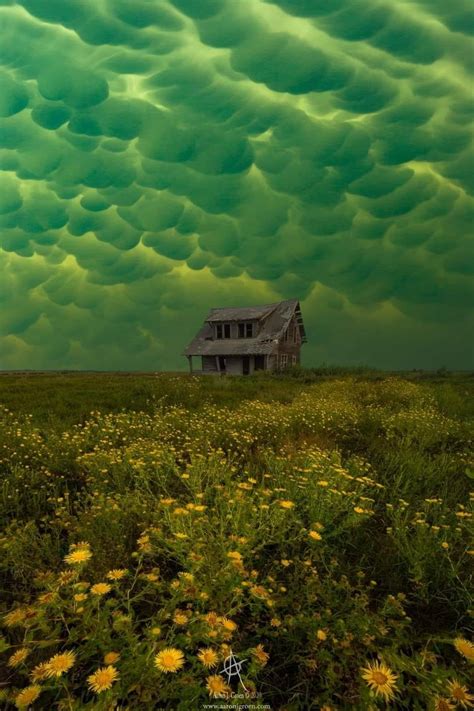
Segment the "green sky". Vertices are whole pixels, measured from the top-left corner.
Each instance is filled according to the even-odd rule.
[[[1,163],[0,326],[2,368],[174,369],[187,367],[182,351],[210,307],[265,303],[299,297],[309,338],[304,363],[368,364],[391,368],[472,368],[474,335],[474,153],[472,144],[474,3],[470,0],[37,0],[0,0],[0,159]]]

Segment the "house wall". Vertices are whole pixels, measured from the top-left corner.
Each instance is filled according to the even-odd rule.
[[[280,339],[277,347],[273,354],[269,358],[269,369],[275,369],[281,367],[281,361],[280,357],[283,353],[287,355],[287,366],[290,367],[293,365],[293,355],[296,359],[296,365],[300,365],[301,342],[298,325],[296,320],[294,317],[288,326],[289,332],[289,339],[285,340],[284,334]],[[296,343],[293,338],[293,332],[296,328]]]
[[[217,372],[217,368],[216,357],[214,356],[202,356],[202,371],[205,372]]]

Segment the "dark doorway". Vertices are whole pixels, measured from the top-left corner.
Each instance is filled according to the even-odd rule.
[[[255,357],[254,364],[254,368],[256,371],[259,370],[264,370],[265,364],[265,356],[263,355],[256,355]]]
[[[243,356],[242,363],[242,369],[243,375],[248,375],[250,372],[250,360],[249,356]]]
[[[219,356],[219,371],[225,373],[226,371],[226,360],[224,356]]]

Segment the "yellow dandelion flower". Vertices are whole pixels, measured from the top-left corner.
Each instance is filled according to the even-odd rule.
[[[23,623],[27,616],[27,612],[26,612],[25,608],[18,608],[13,610],[4,616],[3,620],[5,627],[12,627],[20,625]]]
[[[155,656],[155,666],[161,671],[167,673],[172,672],[177,672],[184,664],[184,656],[182,651],[175,648],[165,648]]]
[[[327,635],[325,631],[321,629],[318,629],[316,635],[319,641],[324,641],[327,639]]]
[[[42,690],[39,685],[32,685],[22,690],[15,698],[15,705],[20,709],[27,708],[37,700]]]
[[[210,611],[212,612],[207,613],[204,618],[207,623],[210,627],[214,627],[218,625],[220,618],[216,612]]]
[[[252,650],[252,655],[263,667],[267,663],[269,658],[269,654],[265,651],[263,645],[260,643],[257,647]]]
[[[434,699],[434,711],[453,711],[455,708],[451,702],[447,699],[440,697],[438,697]]]
[[[52,592],[48,592],[42,594],[38,596],[38,603],[41,604],[46,605],[54,601],[57,597],[56,593]]]
[[[362,676],[370,688],[375,694],[383,697],[387,701],[394,697],[397,675],[388,667],[382,663],[376,662],[367,664],[369,665],[362,669]]]
[[[161,628],[159,627],[155,627],[151,628],[151,634],[154,636],[159,636],[161,633]]]
[[[452,680],[454,681],[448,682],[448,686],[450,697],[458,704],[464,708],[473,707],[474,697],[468,690],[467,687],[456,680]]]
[[[207,678],[206,688],[211,696],[226,695],[231,691],[230,687],[226,683],[220,675],[212,675]]]
[[[126,576],[128,572],[126,569],[111,569],[106,575],[107,579],[114,581],[120,580]]]
[[[116,663],[120,658],[120,654],[118,652],[112,651],[107,653],[106,653],[103,658],[104,663],[107,665],[112,665]]]
[[[96,693],[100,693],[111,688],[114,682],[118,680],[119,674],[116,668],[112,665],[100,668],[95,672],[89,676],[88,675],[87,681],[89,688]]]
[[[76,660],[75,652],[69,651],[64,653],[55,655],[46,663],[47,667],[46,674],[47,677],[59,677],[73,666]]]
[[[242,556],[240,552],[238,551],[230,551],[227,553],[227,557],[231,558],[233,560],[240,561],[242,560]]]
[[[197,656],[199,660],[205,667],[210,668],[216,665],[218,661],[218,654],[211,648],[205,648],[200,650]]]
[[[17,650],[14,654],[11,655],[7,662],[7,666],[14,668],[19,666],[25,661],[29,654],[29,650],[26,648],[22,648]]]
[[[310,530],[308,534],[311,539],[318,541],[322,540],[322,537],[318,531],[314,530]]]
[[[273,627],[277,627],[281,626],[281,621],[277,618],[272,618],[270,621],[270,625]]]
[[[79,565],[86,562],[92,558],[92,552],[87,548],[79,548],[72,550],[69,554],[65,556],[64,561],[69,565]]]
[[[357,506],[353,508],[354,512],[358,514],[362,514],[365,513],[365,509],[362,508],[358,506]]]
[[[78,593],[74,595],[74,600],[77,602],[81,602],[85,601],[88,597],[89,596],[85,593]]]
[[[474,644],[463,638],[459,637],[454,640],[453,643],[457,651],[465,657],[468,661],[474,661]]]
[[[294,507],[295,505],[293,501],[289,500],[281,500],[278,502],[281,508],[286,509],[290,509]]]
[[[229,619],[226,617],[221,617],[219,621],[221,625],[225,629],[229,631],[235,631],[237,628],[237,624],[233,621]]]
[[[102,596],[110,592],[112,588],[111,587],[108,583],[101,583],[103,582],[95,584],[91,588],[91,593],[98,596]]]
[[[42,681],[48,677],[48,662],[44,662],[39,664],[34,667],[31,673],[31,677],[33,681]]]
[[[174,614],[173,619],[174,623],[180,625],[186,625],[188,622],[188,617],[186,613],[180,610],[177,610]]]

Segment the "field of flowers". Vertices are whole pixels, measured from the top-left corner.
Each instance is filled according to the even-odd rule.
[[[296,378],[220,379],[173,375],[147,378],[145,390],[122,392],[121,408],[107,402],[107,377],[95,376],[96,400],[81,401],[81,376],[59,376],[61,393],[77,389],[80,414],[51,399],[46,412],[33,375],[17,389],[19,401],[14,404],[15,385],[4,375],[0,384],[0,576],[0,708],[128,710],[243,708],[301,711],[392,709],[447,711],[473,706],[468,681],[474,659],[472,635],[472,508],[474,480],[472,383],[413,382],[403,377],[336,377],[308,383]],[[231,659],[238,663],[240,676],[225,674]]]

